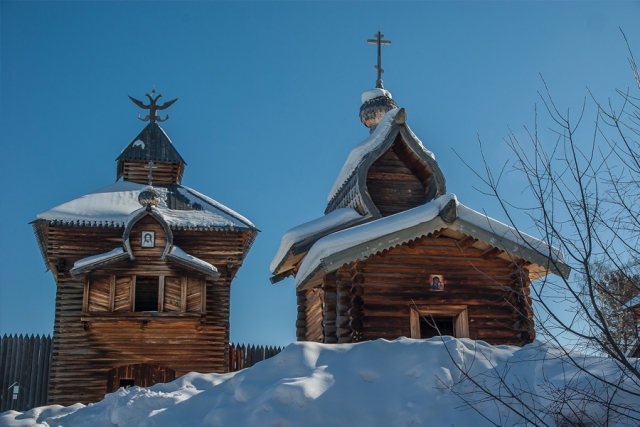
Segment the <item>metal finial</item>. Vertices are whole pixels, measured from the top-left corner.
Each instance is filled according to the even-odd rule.
[[[384,71],[381,66],[381,45],[390,45],[391,41],[387,40],[383,40],[384,36],[379,30],[374,36],[374,39],[369,39],[366,41],[370,44],[377,44],[377,64],[374,68],[378,73],[377,75],[376,88],[384,89],[382,78],[381,78]]]
[[[165,102],[162,106],[157,105],[157,101],[163,94],[158,94],[154,99],[150,94],[146,94],[146,95],[150,102],[149,105],[145,105],[142,101],[136,99],[128,95],[132,102],[141,108],[150,110],[149,114],[144,118],[140,118],[140,114],[138,114],[138,118],[143,121],[150,121],[151,123],[155,123],[155,121],[163,122],[169,119],[169,115],[166,115],[165,119],[161,119],[161,117],[156,114],[156,110],[163,110],[169,107],[178,100],[178,98]],[[152,95],[156,93],[155,87],[152,91]]]

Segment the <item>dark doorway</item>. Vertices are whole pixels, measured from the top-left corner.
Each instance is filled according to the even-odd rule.
[[[452,317],[420,317],[420,338],[424,339],[442,335],[454,336],[454,325]]]
[[[119,387],[117,388],[126,388],[124,389],[131,387],[135,385],[134,380],[135,379],[120,379],[119,382]]]
[[[112,369],[108,372],[107,385],[107,392],[110,393],[116,391],[121,387],[132,387],[130,386],[148,387],[158,383],[164,383],[172,381],[176,378],[174,370],[166,366],[141,363],[122,366]]]
[[[158,311],[159,277],[140,276],[136,276],[135,295],[135,305],[134,312],[153,311]]]

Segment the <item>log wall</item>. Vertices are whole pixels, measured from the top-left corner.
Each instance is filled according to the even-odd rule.
[[[78,227],[49,225],[47,243],[48,258],[57,280],[56,312],[54,327],[53,355],[49,393],[49,403],[68,405],[77,402],[87,403],[101,400],[107,390],[107,375],[113,368],[144,363],[163,366],[175,371],[176,378],[190,371],[209,372],[228,372],[229,313],[230,283],[241,264],[248,233],[186,230],[174,230],[174,243],[186,252],[214,264],[221,274],[217,281],[206,280],[205,315],[198,310],[201,277],[194,277],[195,272],[170,261],[160,261],[157,256],[158,248],[164,249],[160,230],[156,230],[156,247],[145,253],[133,229],[130,242],[136,254],[136,261],[127,260],[108,265],[91,273],[90,277],[105,276],[111,282],[110,276],[115,276],[113,312],[109,303],[99,302],[101,312],[88,312],[83,306],[86,285],[83,280],[73,280],[69,273],[75,261],[88,256],[106,252],[122,245],[123,228]],[[124,279],[138,275],[176,277],[188,277],[184,295],[165,289],[174,305],[168,304],[166,311],[177,309],[170,313],[133,313],[125,307],[131,302],[125,297],[132,284]],[[154,225],[142,223],[139,231]]]
[[[305,314],[306,316],[306,328],[305,341],[322,342],[324,341],[324,328],[323,315],[324,291],[318,287],[307,291],[306,296]]]
[[[371,198],[383,217],[407,210],[421,205],[426,202],[425,187],[418,177],[398,155],[393,148],[395,144],[373,163],[367,173],[366,185]]]
[[[411,337],[411,307],[424,311],[430,308],[439,309],[467,307],[469,338],[484,340],[492,344],[508,344],[523,345],[532,341],[535,337],[527,271],[525,267],[497,257],[495,252],[474,247],[459,248],[457,240],[441,236],[428,237],[392,249],[350,266],[346,266],[324,278],[324,299],[319,298],[319,290],[307,291],[306,298],[317,306],[323,303],[324,342],[353,342],[358,340],[395,339],[401,336]],[[432,291],[429,280],[434,273],[444,275],[444,291]],[[316,313],[307,302],[306,309],[307,329]],[[316,329],[306,333],[307,340],[317,340],[321,334]],[[358,327],[362,333],[358,339]]]
[[[158,185],[165,185],[178,183],[182,180],[183,165],[178,163],[156,162],[152,173],[153,179],[153,184]],[[149,183],[149,167],[148,162],[135,161],[131,160],[124,160],[122,166],[122,170],[121,174],[124,180],[144,184]]]

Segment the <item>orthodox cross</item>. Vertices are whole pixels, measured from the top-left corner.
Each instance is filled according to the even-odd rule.
[[[142,119],[138,113],[138,118],[143,121],[150,121],[151,123],[155,123],[155,121],[163,122],[169,119],[169,115],[166,115],[165,119],[161,119],[161,117],[156,114],[156,110],[163,110],[169,107],[178,100],[178,98],[165,102],[162,106],[157,105],[157,101],[163,95],[159,94],[154,98],[150,94],[145,94],[149,100],[149,105],[145,105],[142,101],[136,99],[130,96],[128,96],[135,104],[141,108],[150,110],[149,114],[143,119]],[[152,94],[156,93],[156,89],[152,89]]]
[[[374,39],[369,39],[366,41],[370,44],[377,44],[377,65],[373,68],[378,71],[378,77],[376,83],[376,88],[380,88],[383,89],[383,82],[381,77],[384,72],[381,66],[381,45],[390,45],[392,41],[384,40],[383,41],[384,35],[379,31],[374,35]]]
[[[154,162],[151,160],[149,160],[149,162],[147,166],[144,167],[149,169],[148,179],[149,181],[148,185],[151,186],[152,186],[152,181],[153,177],[152,174],[152,170],[157,168],[157,166],[154,166]]]

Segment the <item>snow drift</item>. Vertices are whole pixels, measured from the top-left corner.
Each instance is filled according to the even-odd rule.
[[[329,345],[313,343],[294,343],[274,357],[242,371],[229,374],[188,374],[172,382],[147,388],[132,387],[109,394],[100,402],[86,406],[78,404],[66,408],[56,405],[32,409],[25,413],[10,411],[0,415],[0,426],[76,427],[221,426],[474,426],[514,425],[520,419],[505,406],[511,404],[520,411],[527,412],[518,400],[529,405],[549,425],[564,425],[558,421],[564,417],[590,425],[605,425],[606,407],[586,399],[584,395],[597,395],[636,412],[640,406],[640,397],[621,392],[615,393],[591,377],[590,372],[636,392],[640,390],[611,360],[575,354],[571,355],[585,370],[574,368],[559,349],[537,342],[522,348],[510,346],[491,346],[481,341],[443,337],[426,340],[400,339],[393,341],[380,340],[355,344]],[[612,418],[611,426],[628,425],[623,415]],[[488,397],[483,389],[501,396],[500,400]]]

